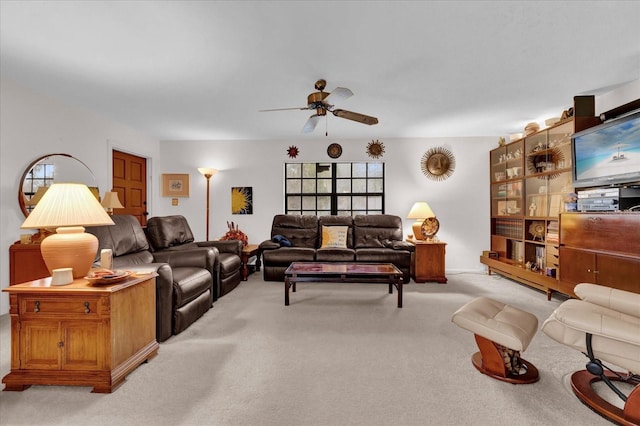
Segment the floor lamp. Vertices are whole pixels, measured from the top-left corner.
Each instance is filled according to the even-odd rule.
[[[206,185],[206,241],[210,240],[209,239],[209,226],[210,204],[210,180],[212,176],[216,174],[218,170],[211,168],[198,168],[198,170],[206,179],[207,184]]]

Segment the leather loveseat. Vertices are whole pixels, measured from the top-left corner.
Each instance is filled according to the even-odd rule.
[[[375,215],[337,216],[285,215],[281,214],[274,217],[271,230],[271,239],[260,244],[263,261],[263,276],[265,281],[283,281],[285,269],[293,262],[352,262],[375,263],[392,263],[403,272],[404,283],[410,282],[411,253],[414,249],[413,245],[403,241],[402,219],[394,215],[379,214]],[[323,244],[323,239],[327,240],[328,230],[335,228],[347,229],[345,238],[338,244]]]
[[[214,277],[217,252],[212,248],[202,248],[171,253],[152,253],[144,231],[135,217],[128,215],[112,215],[115,226],[87,227],[86,231],[96,235],[99,241],[97,260],[102,249],[111,249],[113,253],[113,269],[152,271],[159,273],[156,279],[156,339],[160,342],[165,341],[174,334],[179,334],[211,308],[213,301]]]
[[[233,290],[242,281],[242,253],[243,245],[241,241],[237,240],[203,241],[195,242],[193,234],[185,217],[181,215],[170,215],[172,216],[154,217],[148,219],[145,231],[152,250],[154,254],[167,253],[203,247],[215,248],[218,254],[216,258],[215,273],[214,277],[215,281],[213,296],[214,301]]]

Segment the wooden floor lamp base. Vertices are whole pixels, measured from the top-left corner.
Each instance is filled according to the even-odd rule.
[[[629,395],[623,409],[621,409],[602,398],[593,389],[592,384],[602,380],[600,377],[593,375],[586,370],[581,370],[573,374],[571,378],[572,389],[580,401],[601,415],[612,421],[625,426],[635,426],[640,425],[640,381],[636,380],[631,381],[635,386]],[[605,371],[605,374],[609,380],[619,382],[623,380],[612,372]],[[619,375],[624,377],[624,373]]]
[[[539,374],[537,368],[532,364],[524,359],[520,358],[520,363],[524,372],[516,375],[508,372],[499,349],[496,343],[476,334],[475,335],[476,342],[480,350],[472,356],[472,362],[476,369],[483,373],[495,379],[514,384],[528,384],[537,382],[539,379]]]

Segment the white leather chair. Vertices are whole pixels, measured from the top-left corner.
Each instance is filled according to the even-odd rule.
[[[587,283],[577,284],[574,290],[579,299],[571,299],[562,303],[542,325],[542,332],[557,341],[582,352],[589,358],[585,369],[573,374],[571,380],[573,391],[581,401],[600,414],[619,424],[628,425],[640,425],[640,355],[640,294]],[[622,409],[603,398],[594,391],[592,383],[602,380],[625,403]],[[617,372],[603,364],[607,362],[627,372]],[[621,388],[620,382],[626,382],[626,395]]]

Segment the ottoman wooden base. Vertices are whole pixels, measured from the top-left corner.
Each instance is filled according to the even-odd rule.
[[[502,354],[497,346],[494,342],[476,334],[474,335],[480,351],[472,355],[472,363],[478,371],[495,379],[515,384],[528,384],[537,382],[539,379],[539,373],[537,369],[534,365],[522,358],[519,358],[521,373],[516,375],[511,373],[505,364]]]

